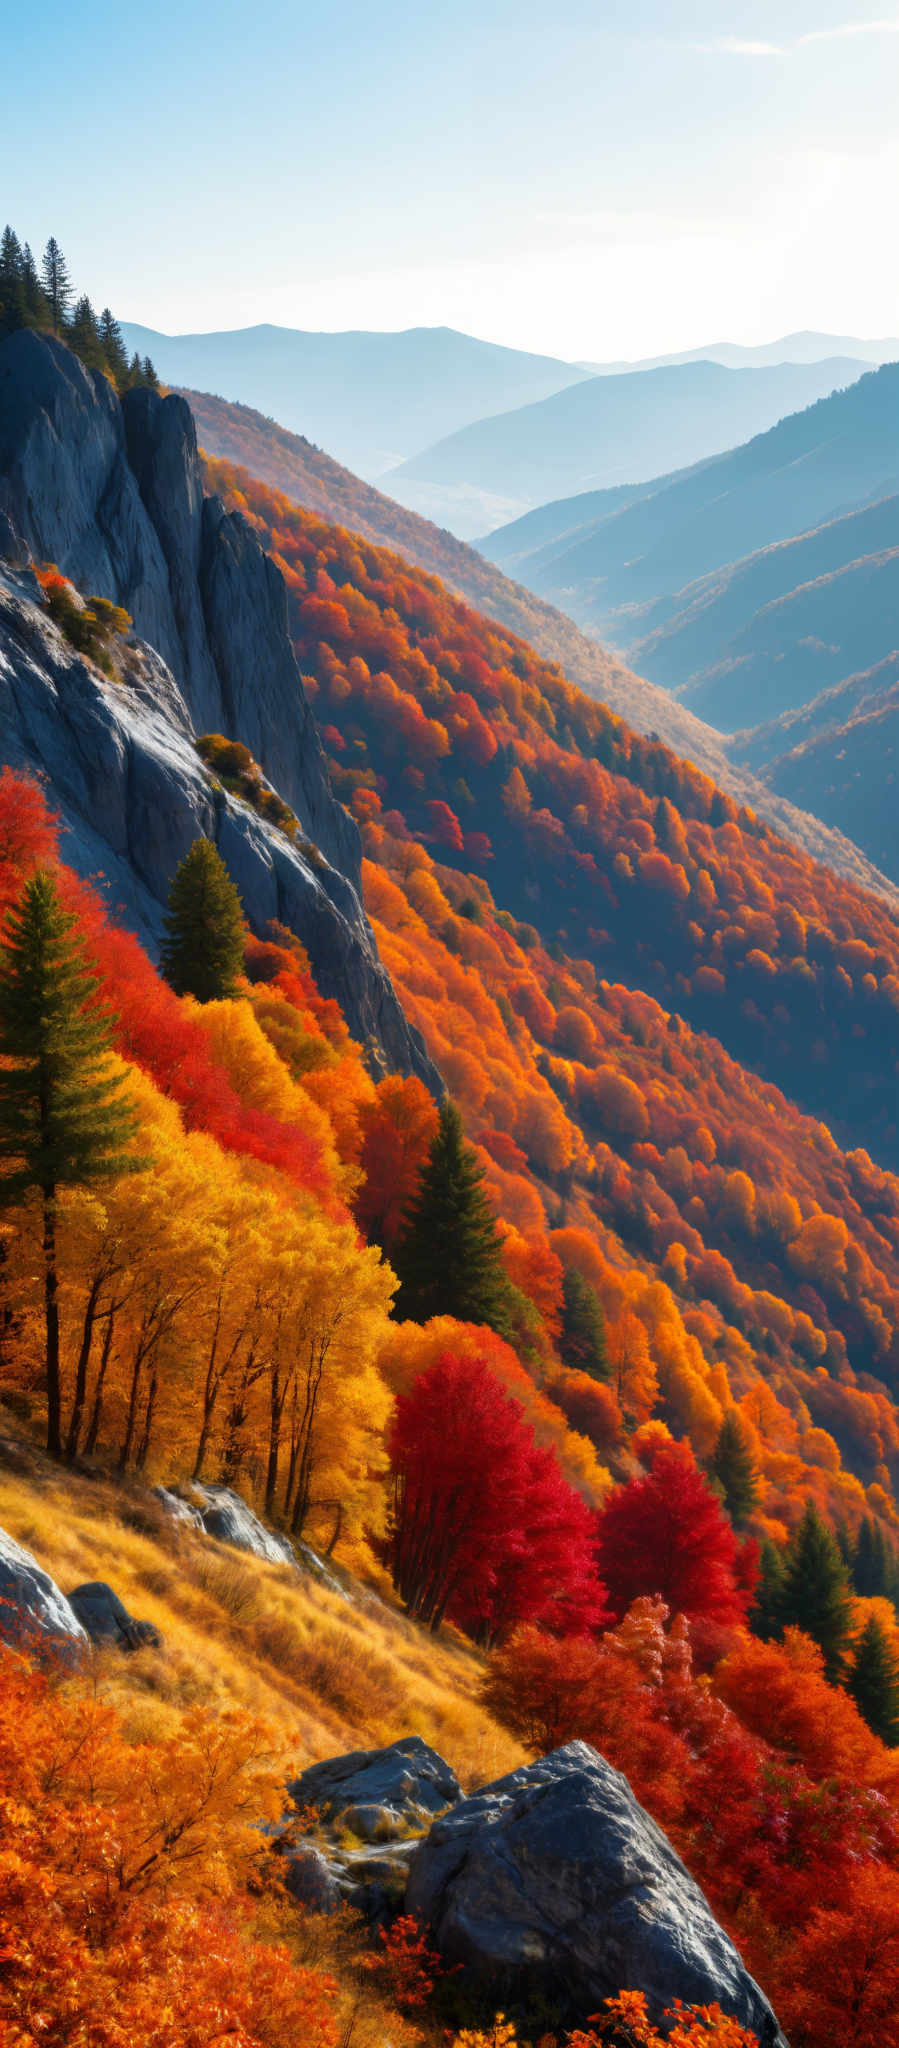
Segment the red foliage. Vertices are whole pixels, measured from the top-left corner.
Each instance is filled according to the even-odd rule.
[[[357,1222],[365,1237],[380,1244],[389,1252],[399,1233],[405,1213],[414,1195],[438,1123],[436,1107],[424,1084],[414,1077],[388,1076],[378,1084],[375,1103],[361,1106],[360,1122],[363,1138],[360,1162],[365,1177],[353,1204]]]
[[[650,1471],[614,1492],[599,1515],[600,1565],[614,1611],[621,1617],[635,1599],[645,1595],[659,1596],[672,1611],[700,1621],[728,1625],[743,1622],[751,1602],[751,1589],[740,1582],[737,1539],[717,1499],[686,1447],[672,1445],[656,1451]]]

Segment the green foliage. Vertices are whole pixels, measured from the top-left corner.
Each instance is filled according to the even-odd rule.
[[[0,1206],[9,1208],[37,1191],[43,1206],[44,1297],[48,1407],[48,1451],[60,1455],[59,1314],[56,1240],[58,1192],[63,1188],[96,1184],[139,1169],[144,1163],[127,1149],[137,1130],[133,1109],[122,1089],[122,1075],[110,1069],[111,1019],[96,1006],[97,981],[87,968],[74,917],[64,910],[53,874],[39,868],[8,916],[0,952],[0,1161]]]
[[[245,929],[240,897],[215,846],[206,838],[197,838],[179,866],[171,886],[165,924],[167,935],[161,958],[162,971],[177,995],[191,994],[202,1003],[234,996],[243,968]]]
[[[842,1677],[845,1650],[851,1628],[851,1613],[846,1571],[836,1540],[813,1504],[809,1501],[802,1520],[787,1550],[783,1583],[778,1604],[780,1626],[797,1626],[811,1637],[823,1651],[827,1678],[834,1684]]]
[[[416,1197],[392,1259],[401,1281],[398,1314],[425,1323],[431,1316],[450,1315],[460,1320],[489,1326],[505,1337],[512,1329],[507,1280],[502,1262],[502,1239],[493,1209],[483,1187],[483,1173],[473,1149],[465,1142],[460,1114],[454,1103],[446,1097],[440,1107],[439,1123]]]
[[[899,1746],[899,1667],[891,1651],[887,1637],[876,1617],[871,1616],[857,1644],[847,1682],[847,1688],[872,1731],[890,1746]]]
[[[72,587],[50,564],[39,577],[50,614],[72,646],[92,660],[109,676],[116,674],[110,648],[111,637],[129,632],[133,622],[127,611],[106,599],[93,594],[81,605]]]
[[[43,290],[50,314],[54,334],[58,335],[65,325],[67,310],[73,293],[64,256],[55,238],[51,235],[46,245],[42,262],[41,279]]]
[[[261,816],[284,831],[293,841],[297,838],[298,820],[290,808],[275,791],[265,786],[260,769],[249,750],[243,743],[228,740],[220,734],[211,733],[200,736],[196,742],[197,750],[206,765],[213,770],[225,789],[244,800]]]
[[[98,320],[87,295],[79,297],[70,316],[69,310],[74,294],[63,254],[54,236],[47,241],[39,276],[29,244],[22,245],[9,225],[0,238],[0,338],[21,328],[48,329],[64,340],[88,368],[101,370],[108,375],[119,393],[138,385],[158,389],[158,378],[152,362],[135,354],[129,365],[119,326],[107,307]]]
[[[733,1523],[738,1526],[745,1522],[757,1504],[758,1496],[757,1477],[745,1429],[735,1409],[730,1409],[724,1416],[710,1464],[710,1474],[720,1484],[725,1507]]]
[[[895,1557],[881,1527],[866,1516],[860,1526],[856,1543],[850,1557],[850,1573],[854,1591],[861,1597],[885,1596],[892,1598],[896,1591]]]
[[[759,1564],[759,1577],[754,1604],[749,1615],[749,1622],[754,1634],[765,1641],[777,1638],[781,1632],[780,1614],[785,1572],[783,1556],[777,1546],[769,1539],[763,1543]]]
[[[597,1380],[608,1380],[610,1376],[604,1313],[598,1295],[577,1269],[573,1268],[563,1275],[562,1327],[558,1349],[564,1364],[570,1368],[584,1372]]]

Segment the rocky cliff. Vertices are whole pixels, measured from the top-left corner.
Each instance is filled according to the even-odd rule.
[[[62,343],[24,330],[0,344],[0,759],[41,773],[68,829],[65,856],[84,873],[103,871],[117,912],[155,950],[171,874],[200,832],[216,841],[240,890],[250,924],[260,933],[276,917],[304,940],[322,991],[339,999],[354,1034],[376,1042],[390,1068],[418,1072],[436,1089],[440,1080],[403,1014],[376,948],[359,900],[360,846],[356,825],[332,794],[321,744],[288,636],[284,582],[245,520],[203,495],[192,416],[183,399],[146,390],[129,392],[121,404],[104,376],[88,372]],[[118,678],[111,681],[69,647],[43,610],[30,562],[53,560],[78,589],[111,599],[130,613],[135,624]],[[213,730],[244,742],[300,822],[297,843],[217,788],[193,749],[196,734]]]

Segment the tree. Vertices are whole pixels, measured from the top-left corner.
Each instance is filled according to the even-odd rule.
[[[659,1596],[672,1612],[727,1626],[744,1621],[750,1595],[739,1583],[737,1539],[712,1490],[687,1449],[672,1444],[657,1451],[650,1472],[613,1492],[599,1516],[599,1567],[615,1612],[622,1616],[634,1600],[642,1596]]]
[[[7,1208],[35,1190],[41,1202],[46,1385],[48,1406],[47,1447],[52,1456],[61,1456],[60,1324],[58,1250],[58,1197],[63,1188],[95,1185],[144,1165],[128,1148],[137,1126],[130,1099],[122,1093],[124,1075],[112,1067],[110,1017],[96,1007],[97,979],[87,968],[74,917],[64,910],[55,879],[48,869],[37,869],[7,920],[0,956],[0,1052],[9,1064],[0,1068],[0,1203]]]
[[[25,321],[25,302],[22,275],[22,253],[18,239],[11,227],[7,225],[0,240],[0,335],[11,333],[22,326]]]
[[[21,270],[25,320],[27,325],[41,329],[50,324],[50,311],[46,295],[41,284],[30,245],[26,241],[22,250]]]
[[[460,1112],[448,1097],[440,1106],[439,1121],[415,1201],[407,1214],[406,1226],[395,1247],[393,1259],[401,1284],[399,1311],[404,1317],[423,1322],[436,1315],[450,1315],[462,1321],[486,1324],[504,1336],[511,1331],[507,1280],[502,1261],[502,1239],[493,1209],[483,1188],[484,1174],[473,1149],[465,1142]]]
[[[757,1477],[747,1434],[735,1408],[726,1412],[722,1422],[709,1468],[711,1474],[721,1485],[725,1506],[734,1524],[739,1527],[753,1511],[758,1499]]]
[[[604,1312],[598,1296],[576,1267],[564,1272],[562,1287],[563,1298],[562,1329],[558,1347],[561,1358],[567,1367],[583,1372],[598,1380],[607,1380],[610,1375]]]
[[[885,1631],[873,1614],[869,1619],[856,1647],[847,1682],[848,1689],[869,1726],[890,1747],[899,1746],[899,1665],[892,1652]]]
[[[44,291],[49,307],[54,335],[58,335],[66,320],[67,310],[73,294],[66,263],[55,237],[51,236],[47,242],[42,263],[41,277]]]
[[[72,349],[88,367],[102,367],[103,359],[97,320],[89,298],[82,294],[75,306],[67,330],[67,340]]]
[[[850,1574],[854,1591],[863,1598],[890,1595],[893,1577],[891,1552],[882,1528],[867,1515],[860,1525],[856,1543],[850,1559]]]
[[[749,1624],[754,1634],[764,1641],[777,1637],[781,1628],[781,1604],[785,1572],[783,1554],[769,1538],[763,1542],[760,1556],[759,1577],[753,1606],[749,1614]]]
[[[787,1551],[783,1584],[778,1605],[781,1626],[796,1626],[818,1643],[824,1655],[826,1675],[831,1683],[837,1682],[842,1674],[845,1649],[851,1630],[851,1611],[845,1569],[835,1538],[810,1500]]]
[[[240,898],[217,848],[207,838],[197,838],[176,872],[169,894],[169,908],[164,921],[167,935],[160,958],[163,974],[177,995],[191,994],[204,1003],[235,995],[243,964],[245,930]]]
[[[101,314],[99,324],[99,339],[105,364],[117,386],[123,388],[127,377],[128,367],[127,355],[119,325],[109,308],[105,307]]]

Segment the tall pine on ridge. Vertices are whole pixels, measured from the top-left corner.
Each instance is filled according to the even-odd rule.
[[[723,1493],[725,1506],[734,1526],[740,1526],[750,1515],[758,1500],[758,1487],[748,1436],[736,1410],[732,1408],[725,1413],[716,1442],[709,1468],[711,1476],[718,1481]]]
[[[810,1500],[789,1546],[779,1601],[779,1618],[782,1626],[796,1626],[818,1643],[824,1655],[826,1675],[831,1683],[837,1683],[843,1674],[844,1655],[851,1627],[851,1611],[846,1572],[836,1540]]]
[[[891,1651],[887,1635],[875,1616],[871,1615],[857,1644],[847,1680],[847,1688],[872,1731],[888,1746],[899,1746],[899,1667]]]
[[[177,995],[191,994],[202,1003],[234,996],[243,967],[246,936],[240,896],[216,847],[206,838],[197,838],[178,867],[169,892],[169,906],[165,921],[167,936],[161,955],[162,972]]]
[[[486,1324],[505,1337],[510,1334],[509,1285],[502,1262],[502,1239],[494,1212],[483,1186],[483,1173],[472,1147],[465,1142],[460,1112],[448,1097],[440,1106],[439,1123],[417,1193],[392,1261],[400,1277],[399,1313],[422,1323],[433,1316],[448,1315],[462,1321]]]
[[[41,1201],[48,1451],[55,1457],[62,1453],[58,1244],[58,1196],[65,1187],[93,1185],[139,1169],[144,1163],[126,1150],[136,1131],[136,1119],[118,1073],[110,1070],[110,1019],[91,1005],[99,984],[86,965],[74,917],[64,910],[53,874],[39,868],[8,917],[0,949],[0,1053],[8,1063],[0,1067],[0,1207],[12,1207],[35,1191]]]

